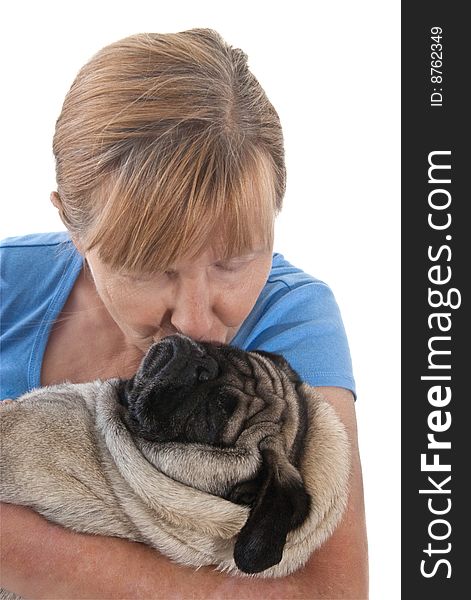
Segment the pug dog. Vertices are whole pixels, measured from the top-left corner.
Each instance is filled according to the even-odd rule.
[[[195,341],[183,335],[173,335],[151,346],[135,375],[129,380],[114,379],[81,384],[66,383],[37,389],[0,407],[0,421],[2,438],[0,500],[31,507],[51,521],[80,532],[122,537],[148,544],[175,561],[195,568],[207,564],[234,574],[267,577],[285,576],[304,565],[311,553],[329,537],[341,519],[347,501],[350,460],[346,431],[330,405],[305,383],[281,356],[262,351],[244,351],[229,345]]]

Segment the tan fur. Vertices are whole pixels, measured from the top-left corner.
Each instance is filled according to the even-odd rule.
[[[232,555],[236,537],[247,519],[250,509],[218,497],[218,491],[253,476],[260,465],[259,447],[267,437],[267,424],[253,427],[245,440],[243,432],[236,446],[219,450],[199,444],[156,444],[133,438],[121,419],[123,408],[116,403],[113,382],[97,382],[85,384],[65,384],[36,390],[0,408],[1,440],[1,479],[0,500],[29,506],[52,521],[79,532],[121,537],[146,543],[178,562],[190,566],[215,565],[218,570],[245,575],[236,568]],[[331,406],[307,385],[302,386],[309,399],[309,424],[300,471],[307,491],[312,499],[310,514],[301,526],[288,534],[281,562],[257,575],[263,577],[284,576],[303,566],[312,552],[330,536],[339,522],[347,502],[350,463],[347,434]],[[295,424],[291,423],[284,435],[292,441]],[[284,476],[300,476],[289,463]],[[14,598],[5,594],[1,598]]]

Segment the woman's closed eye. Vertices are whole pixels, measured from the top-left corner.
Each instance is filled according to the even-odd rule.
[[[125,281],[128,281],[134,283],[144,282],[148,282],[153,279],[155,279],[162,276],[162,273],[142,274],[138,274],[124,273],[120,275]]]
[[[250,264],[254,259],[250,257],[246,258],[240,258],[224,260],[214,263],[214,267],[218,270],[224,272],[237,272],[242,270]]]
[[[241,265],[227,264],[216,263],[214,266],[217,269],[224,272],[234,272],[240,269]]]
[[[163,285],[167,282],[175,281],[180,277],[185,275],[186,270],[182,271],[178,268],[171,267],[164,270],[151,273],[120,273],[119,276],[125,283],[129,283],[135,286],[140,286],[148,284],[151,282]],[[248,267],[254,262],[256,255],[249,255],[241,256],[218,260],[208,264],[204,267],[199,266],[195,266],[196,270],[205,269],[210,269],[218,275],[230,277],[238,274],[243,275]]]

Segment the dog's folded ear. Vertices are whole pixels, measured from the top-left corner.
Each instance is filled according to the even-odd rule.
[[[277,564],[281,561],[287,534],[301,525],[308,516],[310,507],[310,498],[306,491],[299,473],[288,461],[285,456],[281,456],[268,447],[261,452],[263,460],[262,472],[260,478],[261,484],[248,518],[237,538],[234,549],[234,560],[238,568],[245,573],[251,574],[263,571]]]

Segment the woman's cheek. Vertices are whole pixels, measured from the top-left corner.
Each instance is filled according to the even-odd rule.
[[[107,289],[107,308],[119,325],[133,331],[139,336],[151,336],[155,328],[159,326],[163,311],[158,298],[149,291],[136,289],[129,289],[125,286],[115,285]]]
[[[247,289],[242,285],[237,285],[225,290],[219,296],[218,300],[215,304],[215,309],[214,311],[224,325],[228,327],[237,327],[241,325],[252,309],[257,299],[258,295],[250,294],[251,290]]]

